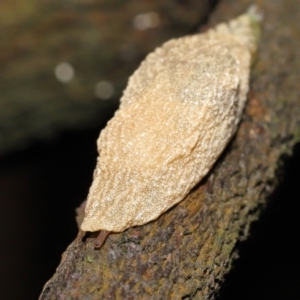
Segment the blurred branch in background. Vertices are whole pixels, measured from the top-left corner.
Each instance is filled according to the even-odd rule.
[[[207,18],[216,1],[195,0],[185,1],[172,0],[164,1],[151,1],[83,0],[76,1],[72,0],[33,0],[29,2],[24,0],[12,0],[0,2],[0,24],[1,28],[0,57],[0,155],[8,151],[24,147],[33,139],[47,139],[61,130],[99,126],[118,106],[118,101],[130,75],[147,53],[166,40],[183,35]]]

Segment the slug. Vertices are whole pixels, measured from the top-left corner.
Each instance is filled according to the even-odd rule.
[[[222,23],[204,33],[170,40],[148,55],[131,77],[121,99],[120,108],[102,131],[97,142],[99,155],[93,181],[88,194],[84,220],[81,226],[81,230],[92,232],[102,230],[94,244],[97,249],[101,246],[109,232],[121,232],[132,226],[142,225],[156,219],[167,210],[185,198],[189,192],[208,172],[233,136],[240,121],[247,97],[251,60],[257,46],[257,25],[261,17],[252,10],[230,21],[226,24]]]

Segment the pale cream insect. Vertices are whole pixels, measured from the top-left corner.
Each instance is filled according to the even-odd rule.
[[[249,78],[251,58],[256,49],[256,29],[257,19],[255,14],[247,13],[225,24],[220,24],[206,33],[170,40],[148,56],[131,78],[122,98],[120,108],[102,131],[98,140],[99,155],[92,185],[89,192],[84,219],[80,229],[84,231],[102,231],[94,246],[100,247],[108,231],[120,232],[132,226],[141,225],[157,218],[168,209],[183,199],[188,193],[208,172],[235,133],[243,111],[249,86]]]

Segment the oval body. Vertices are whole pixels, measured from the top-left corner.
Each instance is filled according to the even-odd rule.
[[[120,108],[101,133],[98,142],[99,156],[92,185],[89,192],[84,221],[80,228],[85,231],[95,231],[102,230],[120,232],[132,226],[141,225],[157,218],[164,212],[184,198],[188,193],[208,172],[236,131],[246,100],[248,89],[251,55],[255,49],[255,33],[253,29],[251,15],[245,14],[227,24],[221,24],[205,33],[169,41],[149,55],[130,79],[121,101]]]

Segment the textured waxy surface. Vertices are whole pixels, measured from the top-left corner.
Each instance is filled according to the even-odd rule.
[[[205,176],[225,147],[235,132],[245,104],[248,87],[251,54],[255,49],[255,34],[251,26],[251,16],[244,15],[226,25],[222,24],[204,34],[169,41],[149,55],[130,79],[121,101],[121,106],[107,126],[101,133],[98,142],[99,157],[92,185],[89,192],[84,221],[81,227],[84,231],[92,231],[103,230],[119,232],[136,225],[141,225],[155,219],[168,209],[183,199],[195,184]]]

